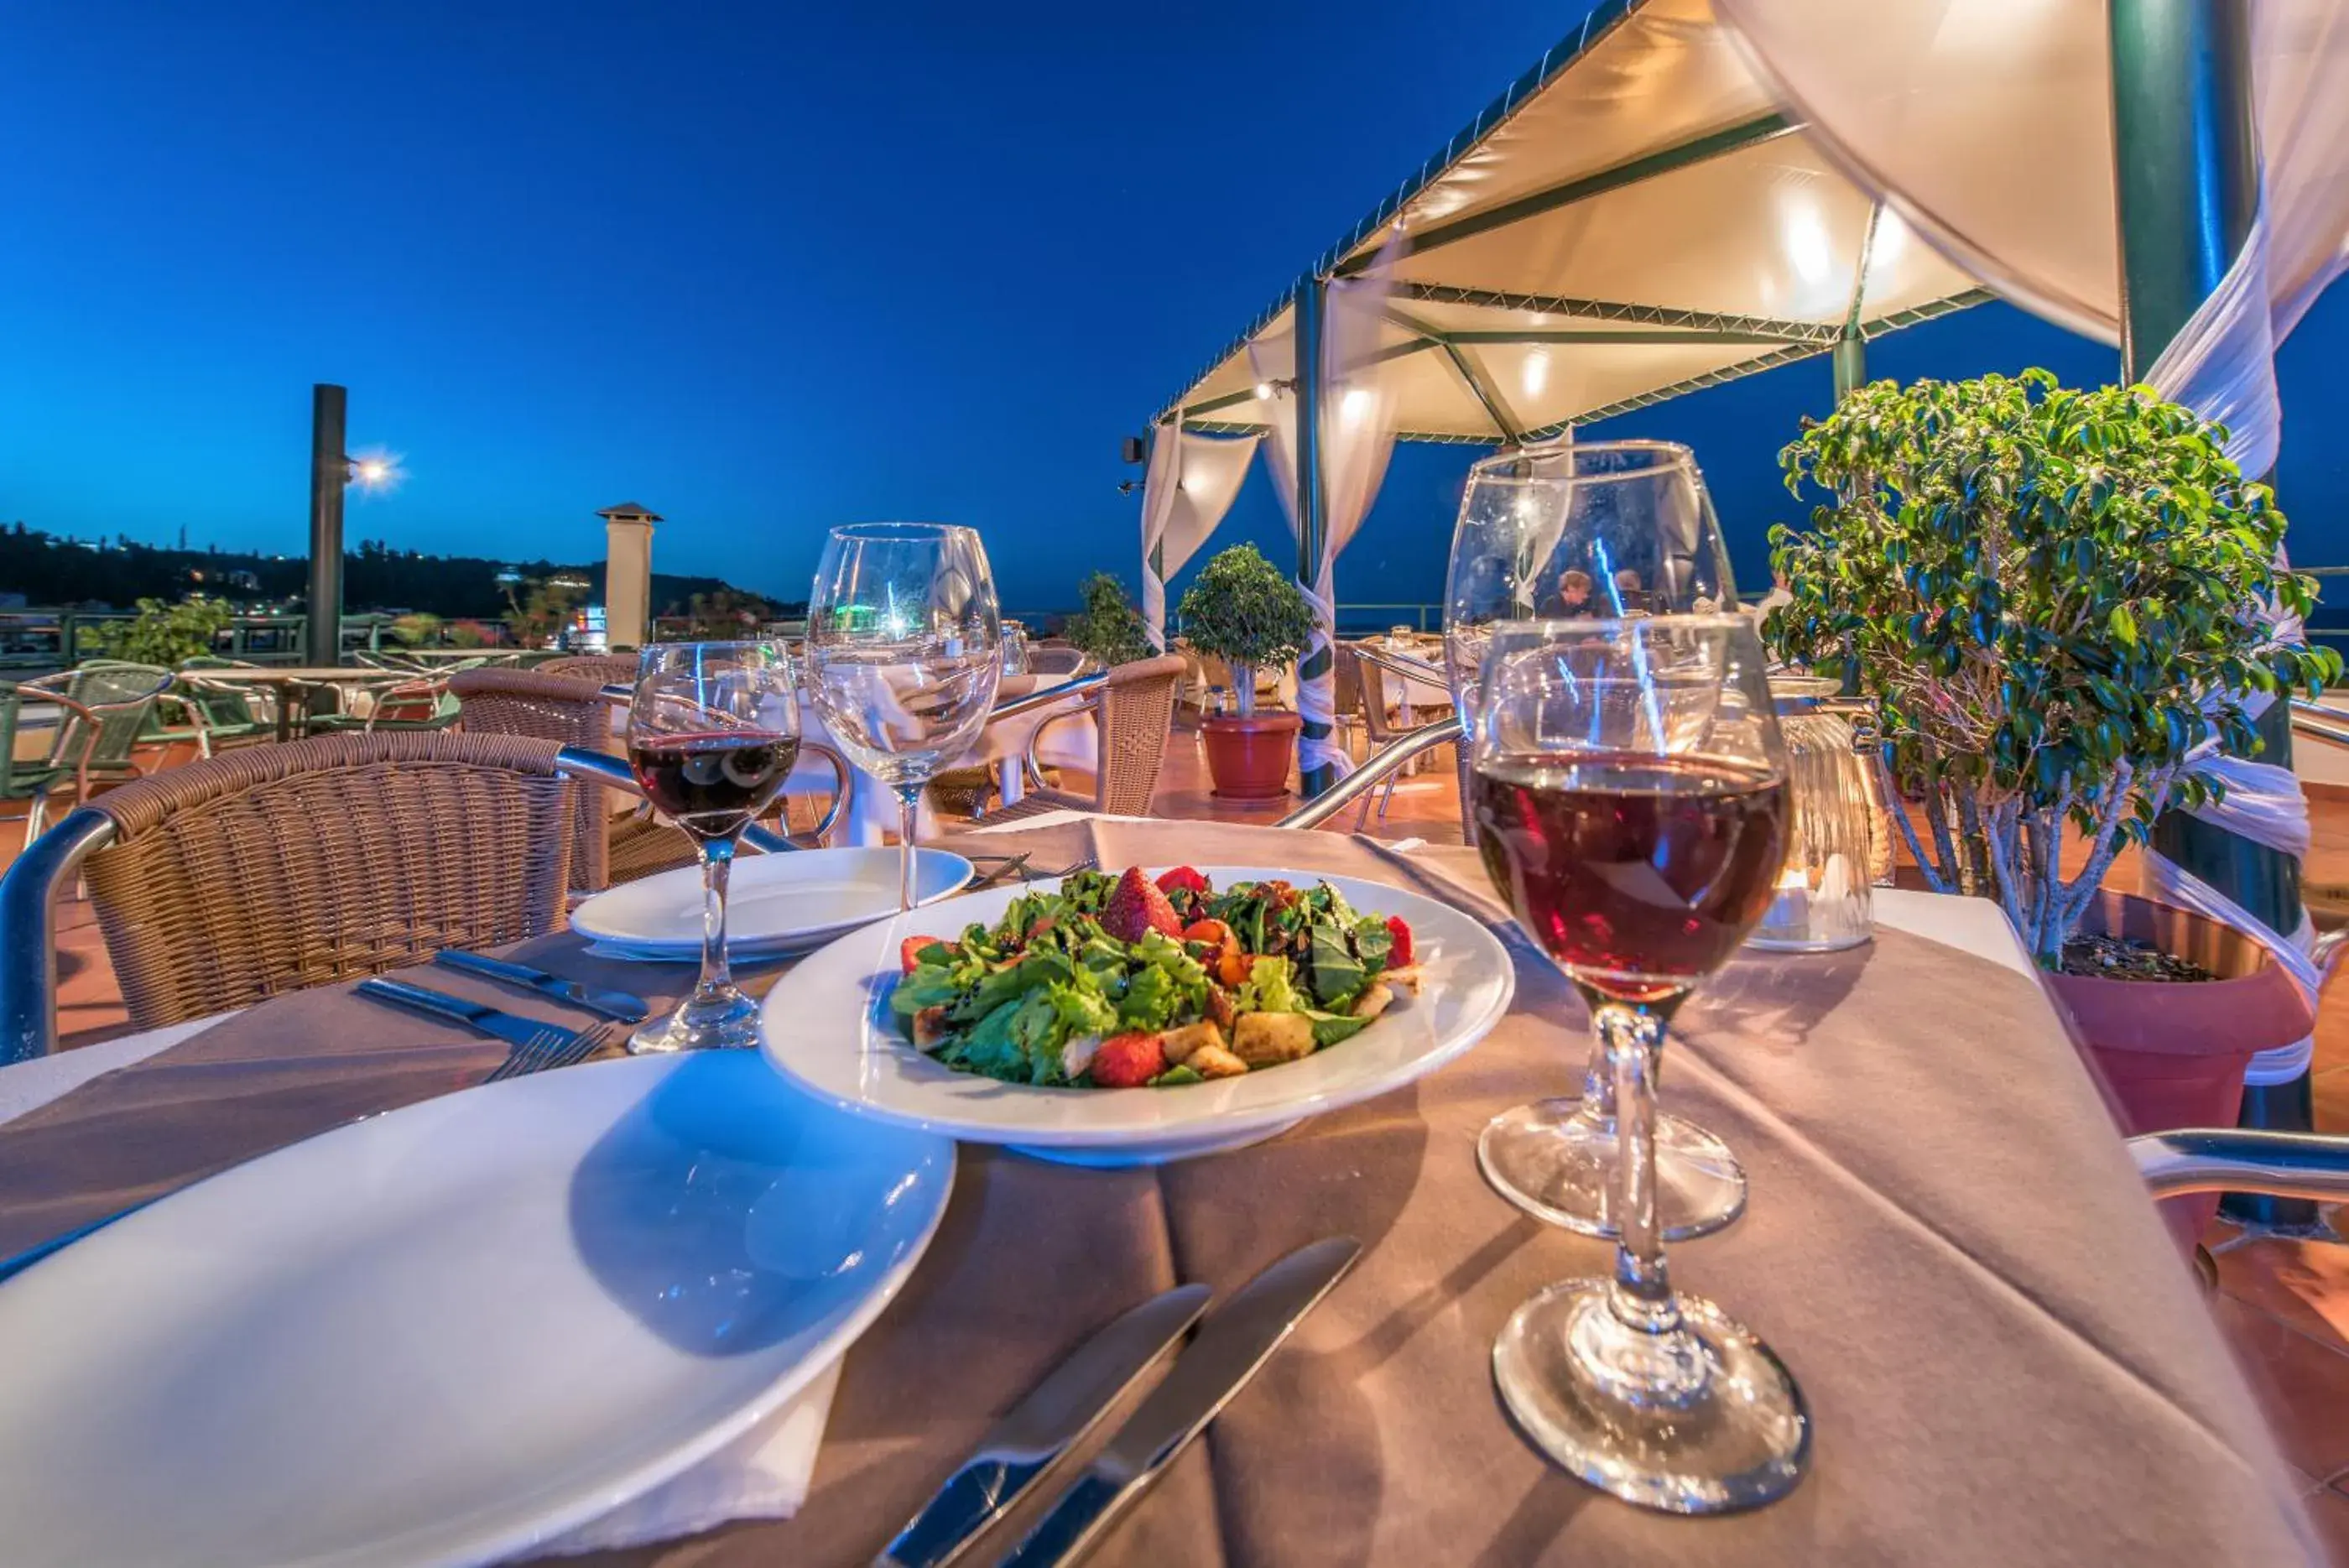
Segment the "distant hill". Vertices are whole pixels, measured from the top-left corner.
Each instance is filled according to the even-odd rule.
[[[125,608],[142,597],[173,600],[196,591],[247,606],[301,599],[307,594],[308,557],[152,546],[120,536],[108,543],[59,539],[19,523],[0,530],[0,592],[23,594],[28,605]],[[396,551],[383,541],[365,541],[345,556],[345,607],[347,613],[414,609],[450,618],[494,618],[508,607],[502,575],[512,571],[526,580],[564,575],[586,578],[592,602],[604,597],[605,565],[508,561]],[[656,573],[651,582],[654,614],[683,613],[692,595],[735,589],[720,578]]]

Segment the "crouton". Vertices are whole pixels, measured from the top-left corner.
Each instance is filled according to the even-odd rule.
[[[1232,1051],[1252,1068],[1298,1060],[1312,1053],[1316,1045],[1311,1019],[1297,1013],[1255,1012],[1240,1016],[1234,1031]]]
[[[951,1032],[947,1025],[946,1007],[938,1005],[920,1009],[915,1012],[912,1022],[912,1037],[916,1047],[926,1051],[936,1046]]]
[[[1378,982],[1414,996],[1420,993],[1423,971],[1417,965],[1383,971]]]
[[[1216,1079],[1245,1075],[1249,1069],[1247,1064],[1230,1052],[1219,1046],[1203,1045],[1194,1050],[1183,1064],[1196,1072],[1205,1079]]]
[[[1352,1016],[1366,1020],[1373,1020],[1379,1017],[1394,1000],[1394,992],[1388,984],[1374,981],[1361,992],[1350,1010]]]
[[[1074,1038],[1066,1043],[1062,1049],[1061,1074],[1065,1079],[1074,1082],[1085,1075],[1095,1054],[1102,1044],[1102,1036],[1093,1035]]]
[[[1165,1059],[1171,1064],[1178,1064],[1185,1061],[1194,1051],[1202,1047],[1226,1048],[1226,1036],[1213,1021],[1202,1022],[1169,1031],[1164,1035],[1162,1043]]]

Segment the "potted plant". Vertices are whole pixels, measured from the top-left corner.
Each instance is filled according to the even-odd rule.
[[[1285,796],[1300,719],[1286,710],[1258,713],[1255,704],[1257,670],[1291,660],[1305,646],[1314,628],[1310,608],[1299,587],[1251,545],[1237,545],[1219,553],[1206,564],[1177,606],[1184,634],[1197,652],[1224,660],[1230,669],[1237,712],[1206,718],[1201,730],[1216,795],[1241,800],[1268,800]]]
[[[1083,581],[1080,589],[1083,609],[1066,618],[1061,633],[1070,644],[1109,668],[1148,658],[1153,654],[1142,616],[1127,597],[1119,579],[1107,571],[1095,571]]]
[[[1775,653],[1855,680],[1878,705],[1896,773],[1920,797],[1925,835],[1897,803],[1893,815],[1931,888],[1994,896],[2103,1070],[2131,1131],[2234,1123],[2248,1055],[2304,1037],[2313,1023],[2297,991],[2256,943],[2197,917],[2099,889],[2120,850],[2144,840],[2158,813],[2212,801],[2221,786],[2197,768],[2213,741],[2240,756],[2258,750],[2249,698],[2314,691],[2341,672],[2336,654],[2276,639],[2269,611],[2303,614],[2314,604],[2314,581],[2272,566],[2286,524],[2267,486],[2243,479],[2221,449],[2225,432],[2143,387],[2071,390],[2036,370],[1957,383],[1881,381],[1857,390],[1781,453],[1790,492],[1809,482],[1826,493],[1807,534],[1774,528],[1772,562],[1793,595],[1764,624]],[[2074,831],[2086,846],[2069,878],[2059,861]],[[2145,984],[2194,975],[2200,985]]]
[[[136,601],[137,614],[133,620],[109,623],[99,636],[106,656],[136,663],[174,670],[185,660],[212,654],[220,633],[230,627],[234,613],[225,602],[192,594],[174,604],[146,597]]]

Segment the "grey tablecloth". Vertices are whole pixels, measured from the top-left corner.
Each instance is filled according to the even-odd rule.
[[[2051,1010],[2029,976],[1890,930],[1870,947],[1826,958],[1741,960],[1685,1012],[1664,1071],[1666,1104],[1728,1138],[1753,1182],[1750,1212],[1726,1232],[1674,1250],[1676,1282],[1720,1302],[1772,1342],[1802,1383],[1817,1420],[1814,1472],[1790,1499],[1749,1515],[1689,1521],[1637,1512],[1549,1468],[1514,1431],[1491,1386],[1489,1343],[1514,1306],[1551,1280],[1604,1270],[1607,1250],[1526,1220],[1485,1189],[1473,1161],[1477,1128],[1509,1104],[1572,1088],[1585,1052],[1580,1006],[1548,965],[1523,953],[1513,1012],[1476,1052],[1423,1083],[1248,1149],[1150,1171],[1086,1172],[967,1147],[951,1209],[916,1278],[847,1359],[808,1507],[795,1519],[587,1561],[613,1565],[864,1563],[1004,1409],[1098,1323],[1180,1278],[1229,1288],[1296,1244],[1340,1231],[1364,1240],[1366,1259],[1100,1552],[1104,1563],[2097,1563],[2323,1562],[2271,1442]],[[119,1198],[256,1150],[367,1099],[414,1098],[449,1085],[450,1064],[335,1056],[308,1076],[286,1061],[297,1038],[331,1052],[341,998],[318,992],[271,1003],[0,1131],[0,1248]],[[1030,835],[1042,865],[1093,843],[1104,863],[1275,863],[1392,881],[1446,875],[1482,887],[1463,851],[1422,850],[1411,873],[1344,837],[1200,826],[1105,824]],[[613,977],[562,937],[523,950],[546,966]],[[92,1155],[132,1128],[141,1155]]]

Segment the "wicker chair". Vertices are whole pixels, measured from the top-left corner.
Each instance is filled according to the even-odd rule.
[[[634,685],[640,663],[634,655],[583,655],[560,658],[545,661],[533,667],[535,673],[567,677],[575,680],[592,680],[599,685]]]
[[[449,689],[461,703],[460,722],[467,732],[532,737],[616,755],[622,752],[611,724],[616,700],[606,696],[594,674],[550,674],[551,664],[530,669],[486,667],[459,672],[449,680]],[[641,810],[620,818],[610,815],[589,785],[582,784],[574,828],[572,887],[584,893],[696,862],[698,856],[683,830],[660,825]],[[802,742],[802,750],[815,752],[833,763],[840,785],[835,803],[815,832],[818,839],[828,830],[846,794],[846,764],[826,748]],[[554,661],[575,665],[595,660]]]
[[[323,737],[243,750],[170,771],[99,796],[92,805],[114,823],[116,840],[86,861],[85,877],[133,1026],[149,1029],[248,1004],[276,994],[412,964],[442,949],[514,941],[560,928],[570,867],[572,797],[552,742],[503,736],[401,733]]]
[[[1184,677],[1185,660],[1178,655],[1165,655],[1113,667],[1103,684],[1082,696],[1067,713],[1092,712],[1100,737],[1094,796],[1089,799],[1055,789],[1037,788],[1018,804],[988,814],[988,821],[1010,820],[1063,809],[1135,816],[1149,815],[1174,717],[1178,688]],[[1031,738],[1028,765],[1032,774],[1041,775],[1034,761],[1036,740]],[[1040,738],[1045,725],[1038,724],[1035,736]]]

